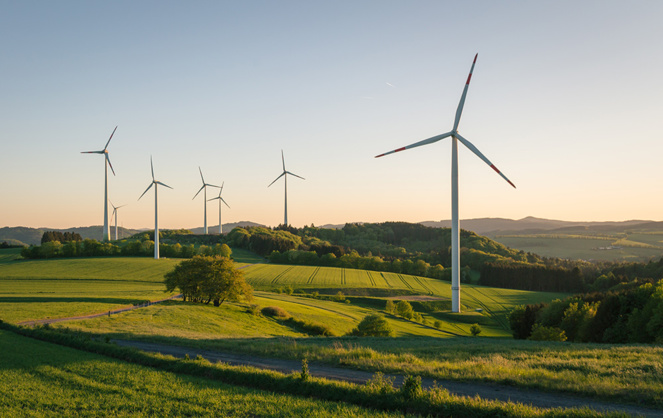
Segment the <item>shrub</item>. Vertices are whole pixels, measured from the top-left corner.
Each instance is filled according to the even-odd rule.
[[[440,320],[436,320],[433,325],[436,329],[441,329],[443,324],[442,323]]]
[[[470,334],[471,332],[472,336],[476,336],[480,334],[482,331],[482,330],[478,323],[477,325],[476,323],[470,326]]]
[[[399,392],[405,399],[409,400],[413,400],[419,398],[423,393],[422,385],[420,376],[413,376],[410,375],[406,376],[402,385],[399,390]]]
[[[546,327],[539,324],[535,324],[532,329],[531,336],[527,339],[531,340],[542,341],[566,341],[567,339],[565,332],[559,328],[555,327]]]
[[[423,318],[421,314],[417,312],[415,312],[412,317],[412,320],[419,323],[423,322]]]
[[[407,319],[412,319],[413,315],[414,317],[414,312],[412,307],[410,303],[404,300],[400,300],[396,305],[396,313],[400,316]]]
[[[393,336],[394,332],[389,323],[381,316],[377,314],[373,314],[367,316],[359,323],[357,327],[350,332],[349,335],[365,337],[363,336],[389,337]]]
[[[310,379],[311,375],[310,374],[308,363],[306,358],[302,359],[302,369],[300,374],[300,378],[302,381],[306,381]]]
[[[346,300],[345,297],[345,296],[342,291],[339,291],[334,297],[334,301],[338,302],[342,302]]]
[[[291,317],[291,315],[284,309],[280,307],[276,306],[270,306],[262,308],[261,313],[266,316],[275,317],[283,319],[287,319]]]
[[[255,304],[252,304],[248,306],[247,311],[249,313],[255,316],[256,316],[260,315],[261,311],[261,309],[259,305]]]
[[[294,293],[294,289],[289,285],[287,285],[284,290],[285,293],[289,295],[292,295]]]
[[[291,317],[286,320],[287,324],[306,333],[310,335],[323,336],[336,336],[336,334],[333,329],[332,329],[326,325],[315,322],[309,321],[305,321]]]
[[[395,390],[393,386],[394,378],[385,376],[383,373],[378,371],[366,382],[365,386],[370,390],[375,393],[384,394],[392,394]]]
[[[395,313],[396,309],[394,302],[391,300],[387,300],[385,307],[386,312],[393,314]]]

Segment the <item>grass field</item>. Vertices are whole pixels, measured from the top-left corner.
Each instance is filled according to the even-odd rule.
[[[179,260],[156,260],[148,258],[116,257],[110,258],[90,258],[12,261],[0,264],[0,319],[13,322],[37,319],[54,318],[102,312],[148,300],[163,299],[171,294],[164,294],[163,275],[173,267]]]
[[[596,237],[577,235],[548,235],[544,234],[530,235],[497,235],[493,239],[509,247],[537,254],[543,256],[570,259],[576,259],[606,261],[645,261],[663,256],[663,234],[653,233],[633,233],[626,236]],[[613,246],[622,248],[600,249]]]
[[[0,415],[5,416],[181,416],[310,416],[314,417],[343,416],[403,416],[374,411],[342,403],[322,401],[233,386],[209,379],[180,375],[122,362],[97,355],[23,337],[4,331],[0,331],[0,350],[3,354],[0,364]]]
[[[325,267],[294,266],[282,265],[262,264],[248,267],[244,270],[247,281],[257,289],[270,290],[289,285],[296,289],[310,290],[315,289],[330,289],[344,291],[355,291],[359,289],[368,294],[372,292],[383,294],[388,291],[421,295],[437,296],[443,299],[449,299],[451,294],[451,283],[428,278],[395,273]],[[507,329],[506,315],[514,306],[524,304],[546,302],[567,296],[566,294],[523,291],[507,289],[491,288],[467,284],[462,284],[461,303],[464,311],[472,311],[481,310],[503,328]]]

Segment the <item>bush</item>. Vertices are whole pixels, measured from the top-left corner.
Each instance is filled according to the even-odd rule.
[[[346,300],[345,296],[342,291],[340,291],[333,297],[334,301],[338,302],[342,302]]]
[[[436,329],[441,329],[443,324],[440,320],[436,320],[433,325]]]
[[[423,393],[422,385],[420,376],[413,376],[407,375],[402,385],[399,390],[399,392],[405,399],[409,400],[413,400],[419,398]]]
[[[472,336],[476,336],[480,334],[482,331],[481,327],[479,326],[480,325],[475,323],[470,326],[470,332]]]
[[[367,315],[358,325],[357,328],[353,329],[349,334],[350,335],[363,337],[367,336],[384,337],[389,337],[393,336],[394,332],[389,323],[381,316],[377,314]]]
[[[535,324],[532,329],[531,336],[527,339],[531,340],[542,341],[566,341],[567,339],[565,332],[559,328],[555,327],[546,327],[539,324]]]
[[[261,309],[259,305],[255,304],[251,304],[247,309],[247,312],[255,316],[256,316],[260,315],[261,311]]]
[[[270,306],[262,308],[261,313],[266,316],[275,317],[282,319],[287,319],[291,317],[291,315],[284,309],[280,307],[276,306]]]
[[[386,312],[393,314],[395,313],[396,309],[394,302],[391,300],[387,300],[385,307]]]
[[[291,326],[310,335],[321,336],[336,336],[336,334],[333,329],[332,329],[326,325],[315,322],[309,321],[305,321],[291,317],[287,319],[286,323]]]
[[[400,300],[396,305],[396,313],[400,316],[406,319],[412,319],[414,315],[414,312],[412,307],[410,303],[404,300]]]
[[[365,386],[375,393],[384,394],[392,394],[395,390],[393,386],[394,382],[394,378],[385,376],[383,373],[378,371],[365,383]]]

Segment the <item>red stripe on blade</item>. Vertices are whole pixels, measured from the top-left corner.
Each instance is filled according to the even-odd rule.
[[[501,174],[501,173],[495,166],[491,164],[490,167],[499,174]]]
[[[471,78],[472,74],[471,72],[468,76],[468,78],[466,84],[467,85],[471,84],[470,83]]]

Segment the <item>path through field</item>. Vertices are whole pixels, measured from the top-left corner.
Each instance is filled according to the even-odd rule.
[[[629,405],[616,404],[560,394],[530,390],[492,384],[470,383],[447,381],[437,381],[438,386],[446,389],[452,394],[470,397],[478,396],[483,399],[526,404],[541,408],[560,408],[587,407],[602,412],[615,412],[624,413],[632,416],[659,417],[663,418],[663,410],[652,409]],[[212,362],[221,362],[233,365],[246,365],[258,368],[274,370],[286,373],[301,372],[301,363],[296,361],[240,355],[207,350],[127,340],[114,340],[118,345],[130,347],[149,352],[155,352],[176,357],[183,358],[187,355],[192,359],[199,355]],[[347,369],[313,363],[309,363],[309,368],[311,375],[328,379],[345,381],[362,385],[374,375],[370,372]],[[404,375],[385,375],[394,378],[396,387],[400,385],[404,379]],[[428,378],[422,378],[423,387],[429,388],[433,386],[435,380]]]

